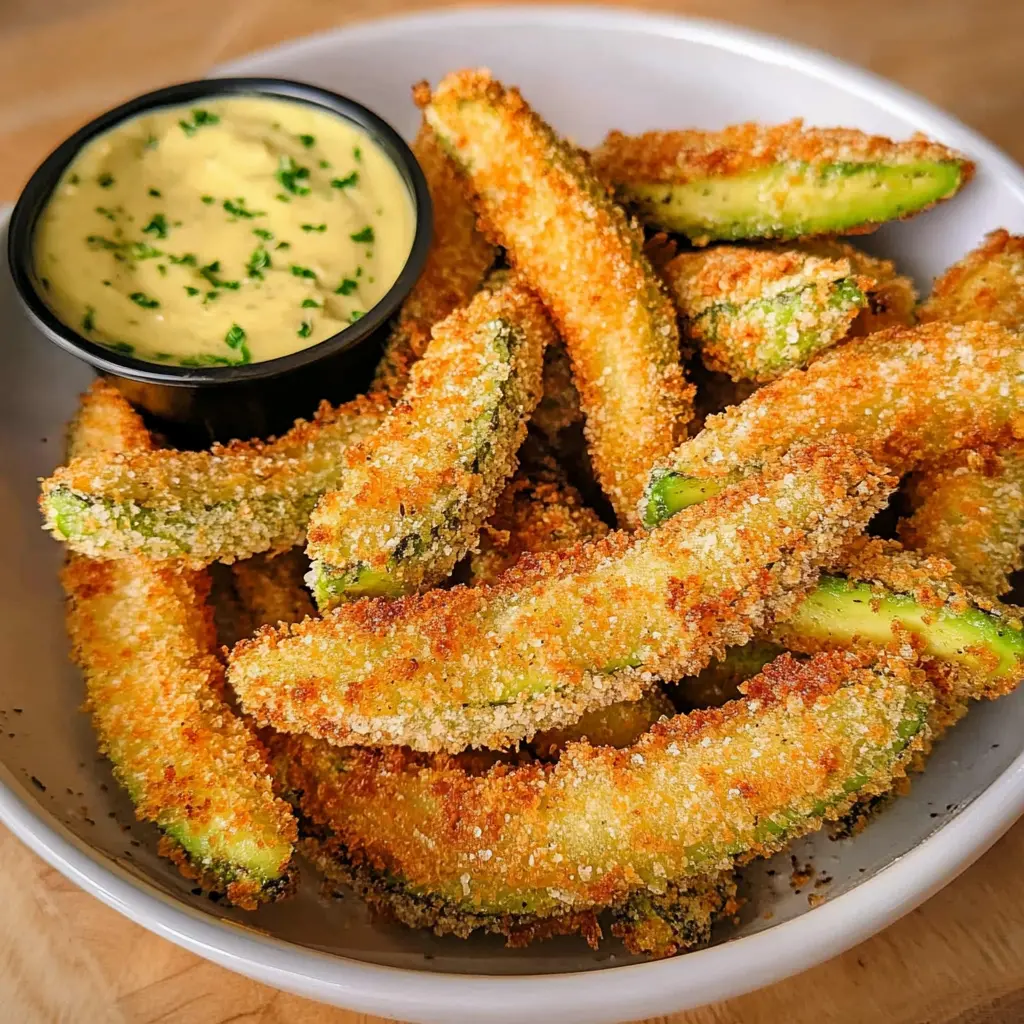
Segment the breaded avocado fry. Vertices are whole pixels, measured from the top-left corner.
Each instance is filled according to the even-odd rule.
[[[140,819],[154,821],[164,834],[160,851],[177,863],[184,874],[247,909],[288,894],[292,886],[292,850],[297,836],[295,822],[286,805],[274,795],[263,748],[246,724],[234,715],[223,699],[224,681],[211,614],[205,602],[210,583],[206,573],[190,571],[177,563],[155,564],[143,559],[97,562],[72,553],[61,576],[68,599],[67,622],[74,658],[85,675],[89,705],[101,749],[113,762],[115,775],[130,795]],[[108,449],[127,451],[152,447],[146,430],[121,396],[109,385],[98,381],[86,396],[72,432],[71,450],[81,455]]]
[[[931,689],[920,670],[892,655],[833,652],[800,664],[785,655],[746,685],[746,696],[721,708],[681,715],[657,725],[626,751],[571,744],[557,764],[498,767],[476,777],[444,759],[427,761],[404,750],[339,749],[303,737],[287,774],[305,816],[321,827],[326,848],[387,885],[378,895],[399,920],[465,936],[476,927],[507,934],[604,907],[620,907],[641,893],[656,895],[730,868],[737,856],[768,855],[843,813],[859,798],[888,790],[926,738]]]
[[[912,216],[955,194],[971,177],[975,166],[961,154],[920,137],[901,142],[847,128],[806,128],[799,119],[779,125],[739,124],[720,130],[653,131],[635,137],[612,131],[593,155],[595,171],[614,187],[616,195],[649,226],[685,235],[700,246],[714,240],[728,241],[870,232],[885,221]]]
[[[643,253],[643,237],[593,175],[584,156],[559,138],[513,89],[507,89],[484,71],[463,71],[447,76],[432,95],[424,83],[415,92],[430,127],[464,172],[482,223],[505,249],[511,262],[548,306],[571,357],[593,461],[600,482],[623,525],[636,523],[635,508],[648,468],[678,442],[692,413],[692,391],[683,380],[675,315],[662,284]]]
[[[183,559],[196,566],[219,560],[229,562],[263,551],[283,551],[304,541],[308,517],[320,495],[338,484],[345,449],[380,426],[389,405],[384,398],[359,398],[334,409],[325,403],[312,422],[300,421],[277,441],[234,442],[202,452],[159,450],[77,455],[42,483],[41,505],[47,529],[74,550],[100,560],[142,556],[154,559]]]
[[[873,280],[855,274],[848,259],[819,258],[794,250],[776,250],[723,246],[678,255],[661,270],[681,316],[684,335],[698,344],[704,363],[711,370],[728,374],[735,380],[770,381],[792,367],[805,365],[811,358],[846,336],[859,312],[866,307]]]
[[[309,521],[307,552],[313,562],[308,579],[320,610],[363,596],[395,597],[424,589],[444,579],[472,544],[516,464],[516,453],[526,433],[526,423],[540,396],[543,353],[554,333],[539,300],[528,290],[513,283],[494,292],[480,291],[469,304],[438,324],[425,356],[413,366],[407,391],[377,431],[347,453],[340,487],[322,496]]]
[[[900,473],[960,448],[1024,438],[1024,336],[993,324],[955,325],[937,322],[912,328],[896,328],[853,340],[818,357],[807,369],[793,369],[724,413],[709,417],[702,433],[681,445],[650,477],[641,509],[645,526],[656,526],[689,505],[706,499],[730,480],[757,469],[764,460],[802,438],[841,434]]]
[[[997,452],[988,449],[966,452],[913,475],[909,494],[916,511],[900,525],[900,538],[917,550],[946,557],[954,563],[963,582],[996,596],[1010,590],[1009,574],[1024,565],[1024,448],[1018,446]],[[990,234],[984,244],[948,270],[936,282],[931,295],[919,310],[922,321],[942,320],[963,323],[980,319],[1020,331],[1024,326],[1024,236],[1011,236],[1003,229]]]
[[[376,372],[372,390],[382,391],[396,401],[407,386],[410,368],[424,353],[430,341],[432,327],[472,298],[495,259],[495,249],[477,229],[475,212],[467,201],[457,168],[439,144],[432,130],[424,124],[411,146],[426,179],[433,208],[433,236],[424,269],[403,305]]]
[[[843,443],[794,447],[759,477],[743,481],[658,530],[636,535],[619,533],[560,552],[536,556],[506,572],[494,586],[437,591],[396,601],[361,601],[286,630],[264,630],[233,648],[228,676],[244,708],[260,722],[283,731],[304,732],[339,743],[406,744],[416,749],[458,751],[467,746],[506,747],[543,730],[572,722],[590,709],[637,698],[660,678],[676,678],[698,671],[727,645],[742,643],[776,617],[784,617],[813,583],[818,569],[834,562],[841,549],[883,503],[893,480]]]

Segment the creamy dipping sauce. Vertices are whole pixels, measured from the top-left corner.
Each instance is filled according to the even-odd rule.
[[[187,366],[233,365],[272,359],[310,347],[355,322],[383,297],[398,277],[410,253],[415,229],[414,204],[401,174],[377,143],[358,126],[325,110],[289,100],[254,96],[227,96],[184,106],[158,109],[124,123],[88,144],[68,167],[41,216],[35,238],[35,272],[46,301],[59,318],[94,342],[144,360]]]

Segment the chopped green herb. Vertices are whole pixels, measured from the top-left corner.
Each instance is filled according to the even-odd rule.
[[[166,276],[167,270],[166,265],[162,264],[158,264],[157,269],[161,276]]]
[[[129,251],[132,259],[138,261],[159,257],[164,255],[162,251],[155,248],[144,242],[135,242],[130,244]]]
[[[173,357],[171,353],[161,352],[156,352],[153,354],[153,358],[158,361],[170,361]]]
[[[365,243],[369,244],[374,242],[374,232],[372,226],[367,226],[357,232],[350,235],[351,240],[358,243]]]
[[[162,213],[158,213],[153,216],[148,224],[142,229],[144,233],[154,234],[157,238],[162,239],[166,238],[168,233],[168,225],[165,217]]]
[[[148,189],[148,195],[152,197],[159,198],[163,196],[160,190],[152,187]]]
[[[270,254],[264,247],[260,246],[251,255],[246,267],[247,273],[250,277],[259,278],[263,277],[262,271],[271,267],[271,261]]]
[[[310,148],[314,146],[316,141],[314,136],[310,134],[300,134],[298,137],[303,146],[307,148]]]
[[[314,271],[308,268],[292,264],[290,267],[291,272],[294,276],[302,278],[316,279],[316,275]]]
[[[344,278],[335,291],[335,293],[345,296],[352,294],[358,287],[357,281],[350,278]]]
[[[278,169],[275,174],[276,179],[286,192],[296,195],[305,195],[310,193],[310,187],[301,183],[308,178],[310,173],[308,168],[298,165],[290,155],[284,155],[280,157]]]
[[[274,197],[279,201],[287,203],[291,201],[289,196],[282,193],[279,193]]]
[[[78,174],[74,173],[69,176],[68,180],[68,184],[73,185],[78,185],[80,182],[80,178]]]
[[[100,215],[113,222],[116,221],[116,214],[108,208],[100,206],[95,207],[95,212]]]
[[[147,138],[144,144],[144,149],[151,150],[156,148],[158,144],[158,139],[150,133]]]
[[[196,288],[192,286],[185,286],[186,293],[190,296],[194,296],[200,293],[200,289]]]
[[[353,148],[353,156],[356,161],[362,161],[362,152],[360,147],[357,146]]]
[[[342,189],[354,186],[358,184],[359,176],[357,171],[353,171],[342,178],[336,178],[332,179],[331,184],[332,188]]]
[[[331,167],[330,162],[322,158],[319,162],[319,167],[322,169],[327,169]]]
[[[356,321],[364,316],[365,316],[365,311],[353,310],[350,314],[350,322],[354,323]]]
[[[274,236],[271,231],[261,228],[253,228],[252,233],[265,241],[272,240]]]
[[[115,181],[114,177],[108,172],[103,172],[97,178],[97,184],[102,188],[106,189],[111,187],[114,185]]]
[[[220,261],[218,260],[205,266],[200,269],[200,275],[214,287],[235,290],[240,288],[240,281],[227,281],[223,280],[219,277],[220,265]]]
[[[107,343],[107,347],[121,354],[132,355],[135,351],[135,347],[128,343],[121,341]]]
[[[201,200],[204,204],[209,205],[213,204],[216,198],[211,195],[202,195]]]
[[[360,266],[361,267],[357,267],[355,274],[357,278],[361,277],[363,272],[363,268]]]
[[[240,346],[246,339],[246,333],[244,329],[237,324],[233,324],[225,336],[225,342],[229,347],[236,348]]]
[[[82,329],[87,332],[93,332],[95,325],[95,312],[94,308],[90,306],[87,309],[82,321]]]
[[[275,248],[278,250],[285,250],[291,248],[291,244],[286,241],[282,241],[277,244]]]
[[[304,320],[297,332],[297,335],[301,338],[308,338],[312,332],[312,324],[308,321]]]
[[[111,287],[113,283],[109,280],[105,280],[101,283],[107,287]],[[46,279],[43,280],[44,287],[50,287]]]
[[[315,300],[310,298],[305,298],[301,304],[301,308],[320,308],[320,304]]]
[[[191,137],[200,126],[213,125],[220,123],[220,116],[200,108],[193,108],[192,113],[192,121],[179,120],[179,125],[187,136]]]
[[[238,197],[233,201],[230,199],[225,199],[222,204],[226,212],[237,218],[242,218],[251,219],[256,217],[265,216],[265,211],[251,211],[246,208],[246,200],[242,197]]]
[[[133,293],[129,296],[130,300],[142,308],[149,309],[158,308],[160,305],[159,301],[150,297],[144,292],[139,291]]]
[[[170,262],[175,265],[197,266],[197,257],[191,253],[187,253],[180,256],[171,255],[169,258]]]
[[[89,235],[86,240],[90,247],[95,248],[99,248],[109,250],[116,250],[120,249],[120,243],[111,240],[99,235]]]
[[[326,223],[322,223],[320,224],[302,224],[301,229],[305,232],[311,232],[322,233],[326,231],[327,227]]]
[[[205,297],[204,295],[203,303],[206,304],[218,298],[220,293],[215,290],[211,290],[206,292]]]

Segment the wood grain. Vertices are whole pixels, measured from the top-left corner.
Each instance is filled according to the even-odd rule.
[[[445,5],[436,0],[210,0],[1,0],[0,22],[0,200],[12,200],[35,165],[62,136],[104,108],[144,90],[202,74],[211,64],[281,40],[350,21]],[[0,827],[0,1020],[24,1023],[70,1021],[76,1024],[228,1024],[353,1024],[378,1020],[285,995],[207,963],[134,925],[66,881]],[[1024,1017],[1024,823],[1020,823],[973,868],[918,910],[866,943],[814,970],[746,997],[662,1019],[662,1024],[859,1024],[870,1020],[898,1024],[1018,1024]],[[815,45],[900,82],[945,107],[1024,162],[1023,2],[993,0],[869,0],[843,4],[806,0],[655,0],[642,5],[648,9],[717,18]]]

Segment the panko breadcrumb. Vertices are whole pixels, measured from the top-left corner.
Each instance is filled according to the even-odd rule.
[[[312,562],[309,579],[320,610],[364,595],[396,596],[425,589],[445,579],[472,544],[516,464],[516,453],[526,433],[526,423],[540,396],[543,353],[555,334],[539,300],[526,288],[514,282],[494,292],[484,290],[436,326],[425,356],[413,366],[407,391],[377,431],[345,453],[341,485],[321,498],[309,519],[307,552]]]
[[[883,504],[894,480],[848,446],[837,443],[794,447],[758,477],[746,480],[652,532],[633,536],[621,532],[559,552],[524,558],[492,586],[452,589],[394,601],[364,600],[282,631],[265,629],[232,650],[228,676],[244,708],[262,724],[346,743],[402,743],[421,750],[460,750],[467,746],[504,747],[579,718],[586,710],[638,697],[658,680],[697,672],[727,645],[742,643],[777,615],[785,615],[813,583],[819,567],[833,563],[841,548]]]
[[[139,819],[154,821],[164,834],[160,851],[205,888],[225,893],[232,903],[247,909],[288,894],[294,882],[291,861],[297,826],[286,805],[274,795],[261,743],[225,703],[223,667],[216,655],[216,637],[206,600],[209,576],[174,563],[156,564],[143,559],[97,562],[72,553],[61,576],[68,599],[67,624],[74,657],[85,675],[88,701],[100,747],[113,763],[115,775],[131,796]],[[72,428],[69,448],[77,454],[150,449],[152,443],[140,419],[112,386],[98,380],[86,395]]]
[[[643,253],[643,237],[592,174],[584,156],[557,137],[514,88],[507,89],[484,70],[450,73],[432,94],[424,82],[414,92],[432,128],[463,170],[482,224],[506,250],[509,260],[547,304],[571,357],[595,470],[623,525],[635,523],[635,506],[648,467],[676,444],[692,414],[692,389],[683,381],[675,316],[661,283]]]

